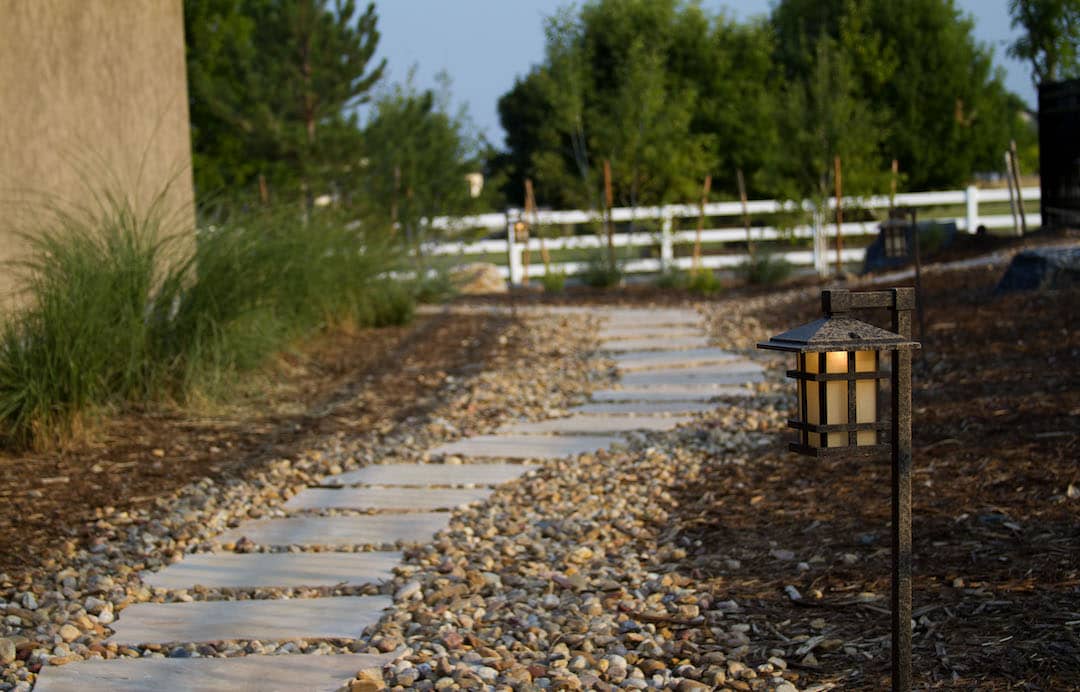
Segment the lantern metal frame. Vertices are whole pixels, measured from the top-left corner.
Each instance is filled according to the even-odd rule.
[[[799,432],[799,442],[790,444],[791,451],[815,457],[859,460],[880,458],[887,452],[891,455],[892,505],[892,689],[897,692],[911,690],[912,607],[911,596],[912,575],[911,492],[912,447],[911,440],[911,353],[921,345],[912,340],[911,312],[916,309],[916,291],[910,287],[856,293],[841,289],[824,290],[821,295],[824,318],[785,332],[757,345],[761,349],[797,353],[797,368],[786,373],[797,381],[801,392],[799,420],[789,420],[788,425]],[[847,423],[829,423],[826,382],[847,381]],[[857,423],[856,383],[867,378],[875,381],[875,422]],[[891,332],[848,316],[852,311],[883,308],[891,311]],[[882,420],[877,407],[878,389],[876,382],[887,377],[891,380],[889,420]],[[830,373],[825,366],[825,352],[847,352],[847,372]],[[807,382],[818,382],[818,423],[808,423]],[[873,370],[859,372],[855,360],[857,351],[875,351]],[[864,430],[875,430],[876,444],[857,444],[857,434]],[[829,435],[847,433],[847,444],[828,447]],[[807,372],[807,359],[819,353],[818,373]],[[884,351],[890,353],[891,367],[887,372],[881,369],[881,355]],[[809,445],[810,433],[817,433],[820,446]],[[882,442],[882,433],[888,429],[888,442]]]

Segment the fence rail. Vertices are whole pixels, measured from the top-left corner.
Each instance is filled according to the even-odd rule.
[[[507,257],[499,272],[513,284],[521,283],[525,276],[541,276],[545,270],[541,264],[524,265],[525,242],[517,241],[515,226],[521,220],[540,227],[596,223],[602,219],[598,212],[580,210],[540,211],[525,218],[522,210],[512,209],[506,212],[460,217],[438,217],[432,220],[432,227],[451,232],[481,229],[491,231],[505,230],[506,238],[465,242],[446,242],[428,245],[424,251],[434,255],[456,255],[462,257],[497,254]],[[695,242],[696,230],[672,230],[676,219],[697,218],[702,210],[696,205],[669,205],[612,209],[613,222],[660,221],[658,232],[615,233],[613,241],[617,248],[638,247],[656,249],[656,256],[630,259],[621,264],[625,273],[661,272],[675,268],[688,269],[692,264],[691,257],[676,257],[675,245]],[[755,242],[795,238],[813,240],[813,250],[793,250],[777,254],[795,266],[811,266],[823,274],[836,256],[828,241],[836,237],[836,225],[826,222],[809,201],[798,203],[754,199],[746,204],[750,216],[802,211],[810,215],[813,222],[784,229],[768,226],[750,226],[750,240]],[[893,204],[902,207],[964,207],[963,216],[932,216],[933,221],[954,222],[959,230],[973,233],[981,226],[991,229],[1014,227],[1013,214],[980,215],[980,203],[1009,203],[1008,189],[980,189],[972,186],[960,191],[897,193]],[[607,239],[591,234],[546,238],[543,243],[548,251],[605,248]],[[746,229],[732,226],[704,229],[701,234],[702,243],[715,244],[746,242]],[[732,217],[740,224],[743,208],[740,202],[721,202],[704,205],[705,218]],[[866,198],[843,198],[843,208],[873,211],[889,209],[890,199],[886,195]],[[700,263],[707,268],[731,268],[745,261],[746,253],[704,254]],[[846,238],[877,234],[877,220],[842,223],[841,234]],[[586,268],[584,262],[564,261],[551,263],[552,269],[572,276]],[[850,247],[841,251],[842,262],[862,262],[866,248]],[[1040,200],[1040,188],[1032,187],[1022,189],[1024,202]],[[530,253],[541,250],[541,240],[534,235],[526,243]],[[1035,228],[1042,222],[1039,214],[1028,214],[1028,225]],[[828,209],[835,209],[836,201],[830,198]]]

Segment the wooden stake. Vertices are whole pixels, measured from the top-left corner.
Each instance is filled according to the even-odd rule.
[[[743,221],[746,234],[747,249],[750,259],[753,260],[755,253],[754,245],[752,241],[749,215],[748,210],[748,202],[743,172],[741,168],[737,168],[737,180],[742,208]]]
[[[531,226],[535,226],[540,242],[540,251],[546,274],[550,272],[550,256],[547,250],[545,240],[545,235],[539,225],[538,218],[538,211],[535,199],[532,180],[527,178],[525,182],[526,200],[526,211],[531,210],[532,215],[529,222]]]
[[[1018,208],[1015,191],[1014,182],[1012,161],[1010,151],[1006,150],[1004,154],[1004,159],[1006,171],[1006,176],[1009,194],[1010,208],[1013,221],[1014,235],[1018,235],[1022,232],[1019,221]]]
[[[605,195],[607,224],[607,238],[610,270],[614,273],[616,266],[616,261],[614,243],[614,225],[612,216],[613,200],[613,194],[612,179],[610,161],[605,158],[603,166]]]
[[[843,221],[842,206],[842,190],[841,167],[841,158],[837,154],[834,159],[835,179],[836,215],[836,253],[837,275],[843,275],[842,250],[843,243],[842,238],[842,225]]]
[[[394,181],[391,202],[390,214],[391,218],[391,235],[395,234],[397,230],[398,220],[398,198],[400,189],[401,177],[401,170],[399,165],[395,165],[393,172],[393,177]]]
[[[1010,140],[1010,152],[1012,173],[1016,191],[1017,203],[1017,207],[1019,215],[1022,235],[1027,235],[1026,217],[1023,205],[1023,201],[1021,189],[1019,164],[1018,157],[1017,148],[1015,140]]]
[[[895,207],[895,198],[898,181],[898,160],[894,158],[891,165],[890,197],[889,200],[889,208],[890,218]]]
[[[708,199],[711,189],[711,175],[706,175],[703,185],[702,195],[699,206],[699,217],[696,232],[695,243],[693,251],[692,268],[692,272],[696,274],[700,267],[702,252],[702,237],[705,215],[705,207],[708,203]]]
[[[261,172],[258,177],[258,182],[260,202],[264,206],[269,206],[269,195],[268,186],[265,177]]]

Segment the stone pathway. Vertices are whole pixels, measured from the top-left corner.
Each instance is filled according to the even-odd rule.
[[[363,586],[389,580],[401,559],[401,547],[428,540],[448,523],[450,509],[484,501],[497,485],[515,480],[547,459],[567,457],[611,447],[634,432],[666,430],[691,422],[692,414],[708,410],[716,396],[751,396],[750,384],[762,380],[762,368],[729,352],[709,347],[697,312],[687,309],[605,309],[600,346],[624,373],[620,385],[593,393],[592,401],[569,410],[566,417],[534,422],[512,422],[493,434],[468,437],[430,450],[431,463],[373,465],[321,479],[283,504],[284,517],[246,521],[219,536],[218,551],[191,555],[143,579],[153,589],[192,591],[198,587],[240,589]],[[179,644],[231,640],[283,641],[301,639],[359,640],[392,603],[388,596],[334,596],[310,598],[256,598],[248,600],[138,603],[119,611],[111,640],[123,644]],[[37,687],[44,690],[131,690],[148,688],[214,690],[337,689],[362,669],[381,666],[394,659],[394,655],[250,655],[238,659],[153,658],[88,661],[42,670]],[[241,542],[244,548],[290,552],[233,552]]]

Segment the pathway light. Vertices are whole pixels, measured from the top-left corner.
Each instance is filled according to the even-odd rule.
[[[911,355],[920,344],[911,340],[911,312],[915,307],[915,291],[909,287],[859,292],[836,289],[822,291],[823,318],[785,332],[758,344],[758,348],[794,353],[796,367],[786,373],[798,382],[798,412],[788,425],[798,432],[798,439],[789,446],[794,452],[819,458],[876,459],[890,452],[892,463],[892,519],[893,557],[892,599],[892,690],[905,692],[911,688]],[[855,310],[888,308],[892,316],[892,332],[857,319],[848,314]],[[890,378],[890,408],[888,420],[882,416],[879,404],[879,381]],[[881,368],[886,355],[892,366],[886,371]]]

